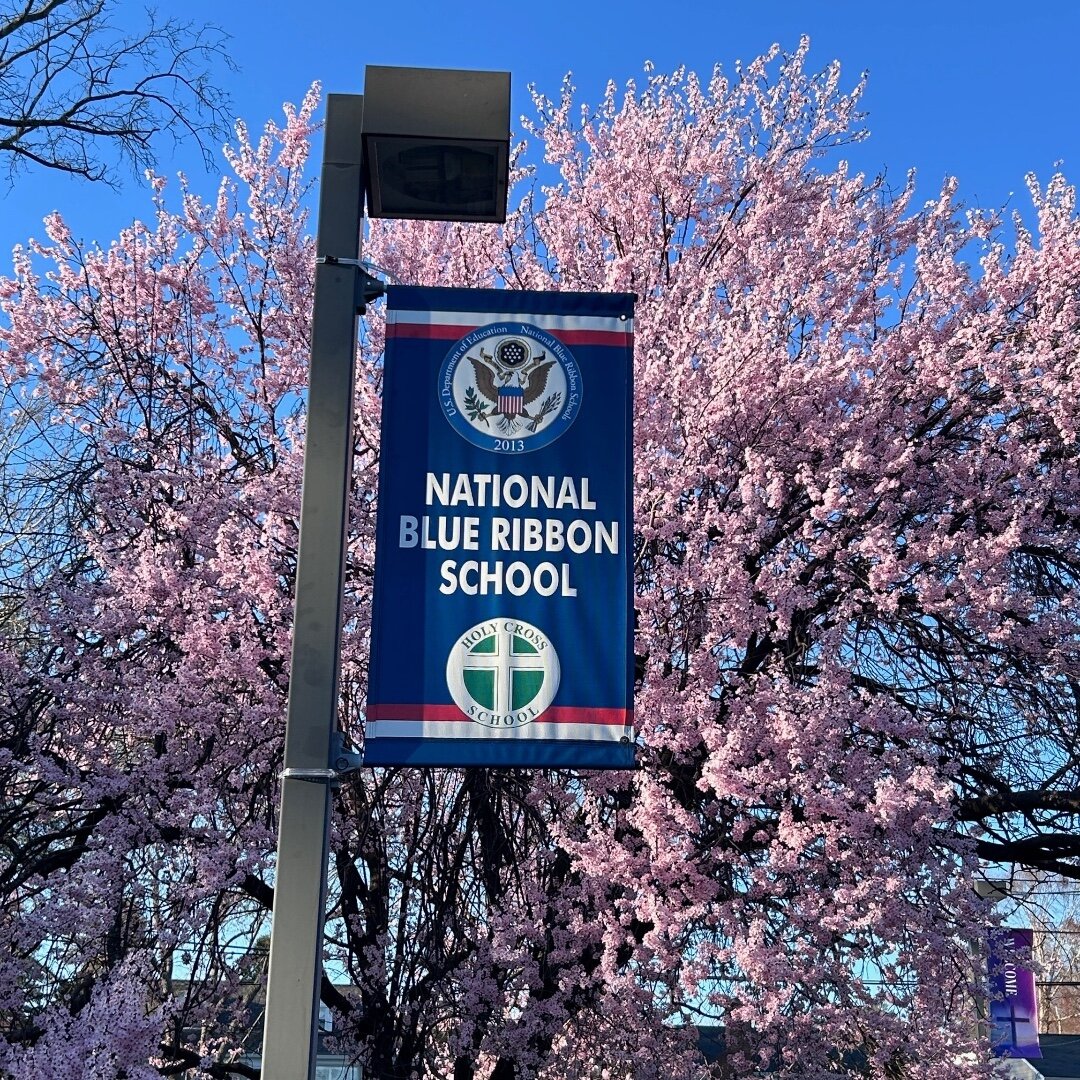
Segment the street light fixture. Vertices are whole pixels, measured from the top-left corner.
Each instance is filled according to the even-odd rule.
[[[363,134],[368,213],[372,217],[409,218],[462,221],[503,222],[506,212],[509,142],[509,73],[450,70],[424,71],[419,78],[417,69],[368,66],[365,79]]]
[[[316,273],[293,640],[261,1073],[263,1080],[315,1080],[331,787],[339,772],[330,764],[338,755],[337,711],[342,597],[351,470],[353,398],[358,316],[382,288],[360,265],[360,246],[365,192],[371,216],[493,222],[505,221],[509,135],[509,74],[369,66],[364,95],[328,95],[316,249]]]

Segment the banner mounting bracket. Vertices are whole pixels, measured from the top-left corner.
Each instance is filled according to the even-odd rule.
[[[385,283],[368,272],[368,263],[361,259],[327,255],[316,258],[316,265],[351,267],[357,271],[355,294],[356,311],[361,314],[365,313],[367,304],[385,295],[386,287]]]

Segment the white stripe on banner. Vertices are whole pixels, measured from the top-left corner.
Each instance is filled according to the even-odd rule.
[[[494,314],[490,312],[420,311],[394,309],[388,312],[386,321],[393,323],[476,327],[493,323],[517,322],[528,323],[550,330],[590,330],[629,334],[633,332],[633,320],[592,316],[560,315],[529,313]]]
[[[459,739],[474,743],[495,739],[570,741],[618,742],[628,733],[626,727],[618,725],[534,722],[520,727],[490,728],[468,721],[406,721],[380,720],[369,723],[368,739],[407,738],[430,738]]]

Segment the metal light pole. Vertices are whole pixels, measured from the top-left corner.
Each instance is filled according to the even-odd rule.
[[[352,455],[353,396],[358,317],[365,302],[381,294],[381,287],[359,265],[365,191],[372,216],[474,221],[505,220],[509,134],[509,74],[503,73],[387,68],[367,68],[367,126],[364,95],[328,95],[320,194],[307,423],[293,637],[262,1061],[262,1080],[315,1080],[326,888],[331,784],[338,774],[331,764],[336,731],[343,585]]]
[[[363,195],[360,129],[364,99],[356,95],[330,95],[328,99],[318,223],[316,272],[293,645],[282,784],[276,878],[262,1057],[262,1080],[306,1080],[314,1075],[326,883],[330,804],[330,743],[336,724],[345,542],[351,473],[354,370],[357,336],[357,281]]]

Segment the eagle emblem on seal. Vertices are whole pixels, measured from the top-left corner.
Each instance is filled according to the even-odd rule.
[[[481,422],[488,426],[494,423],[501,432],[513,435],[523,424],[528,432],[536,432],[550,414],[557,412],[562,402],[562,395],[558,390],[546,394],[550,370],[559,362],[542,350],[534,355],[531,344],[524,338],[503,337],[490,352],[481,344],[477,353],[467,354],[473,370],[473,385],[466,391],[464,403],[466,412],[473,423]]]

